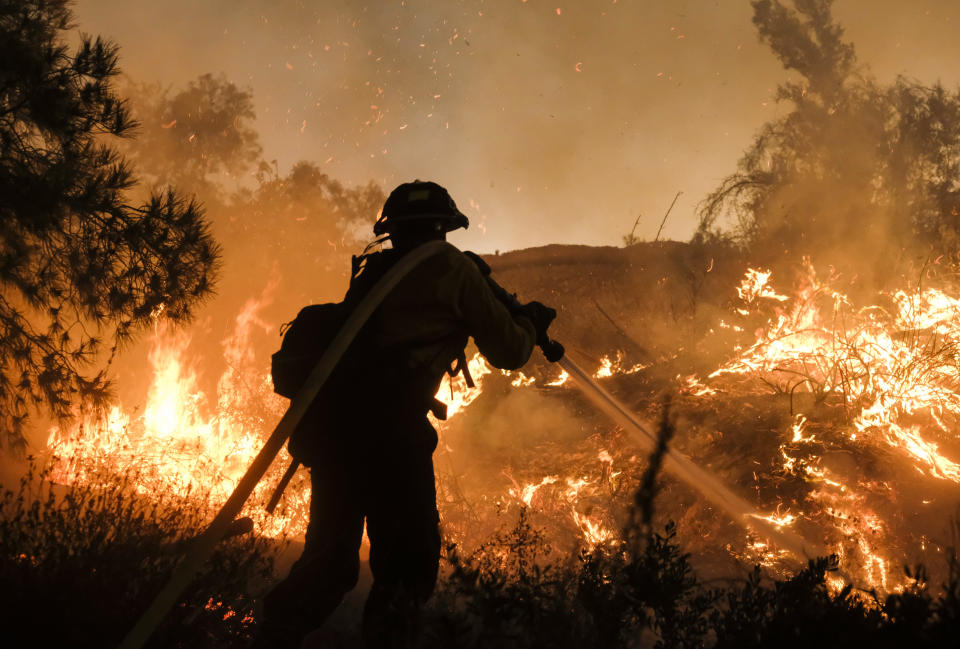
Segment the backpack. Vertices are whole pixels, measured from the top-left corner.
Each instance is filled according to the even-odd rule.
[[[289,439],[288,450],[294,458],[311,467],[329,432],[346,430],[357,415],[357,398],[394,393],[403,401],[410,386],[403,380],[408,378],[401,369],[402,357],[396,350],[383,349],[373,341],[375,315],[364,324],[334,368]],[[375,253],[361,258],[355,258],[350,288],[342,302],[308,305],[300,310],[294,320],[281,326],[282,346],[271,357],[271,374],[275,392],[290,399],[295,397],[352,312],[373,286],[390,268],[396,259],[393,255]],[[365,269],[361,275],[358,261],[365,262]]]
[[[358,333],[326,381],[301,422],[291,435],[287,448],[293,457],[309,467],[317,456],[324,435],[329,431],[346,429],[358,415],[358,399],[377,401],[377,409],[393,420],[425,414],[428,410],[441,420],[446,419],[446,405],[434,398],[436,387],[434,378],[410,373],[403,348],[381,348],[373,340],[375,314]],[[342,302],[310,305],[301,309],[294,320],[281,328],[282,341],[280,350],[272,355],[271,372],[275,392],[292,399],[301,388],[353,310],[379,278],[389,270],[395,259],[381,252],[366,256],[366,271],[359,275],[356,257],[350,289]],[[456,364],[449,372],[451,376],[462,371],[469,386],[474,386],[462,351]]]
[[[271,375],[275,392],[285,397],[292,399],[303,386],[311,372],[345,322],[350,312],[344,302],[309,305],[301,309],[293,321],[282,326],[280,332],[283,337],[280,349],[271,356]]]
[[[380,253],[353,257],[350,288],[342,302],[308,305],[300,310],[294,320],[281,326],[280,332],[282,339],[280,350],[271,356],[271,375],[275,392],[291,400],[303,386],[312,371],[345,323],[351,312],[363,299],[376,282],[387,272],[395,260]],[[372,360],[357,358],[359,349],[368,349],[369,344],[364,333],[369,329],[365,324],[334,369],[316,400],[322,400],[331,391],[329,386],[337,381],[348,366],[359,366]]]

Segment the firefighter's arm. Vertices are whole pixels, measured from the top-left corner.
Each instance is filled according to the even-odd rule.
[[[497,283],[491,276],[491,268],[481,257],[469,251],[464,251],[464,255],[472,261],[478,269],[496,298],[501,302],[514,317],[523,316],[533,322],[536,334],[535,344],[541,348],[547,360],[551,362],[557,362],[565,355],[563,346],[549,337],[548,328],[557,315],[556,310],[537,301],[521,304],[516,297]]]
[[[531,318],[521,312],[514,314],[496,296],[484,277],[473,262],[464,257],[457,269],[459,276],[457,302],[459,314],[480,351],[492,365],[501,369],[512,370],[523,366],[531,355],[537,336],[535,325]]]

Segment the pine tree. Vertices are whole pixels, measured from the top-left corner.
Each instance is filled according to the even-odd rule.
[[[197,304],[210,293],[220,256],[200,206],[169,190],[138,205],[127,202],[136,181],[131,167],[115,149],[116,137],[129,136],[136,125],[112,87],[118,71],[116,46],[102,39],[86,37],[73,49],[65,43],[72,19],[68,0],[0,0],[0,327],[0,427],[8,447],[24,449],[25,426],[32,412],[40,411],[65,419],[81,408],[102,406],[109,395],[107,368],[119,346],[156,317],[179,323],[188,320]]]

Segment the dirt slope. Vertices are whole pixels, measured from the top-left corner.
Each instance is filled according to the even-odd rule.
[[[525,301],[536,299],[556,308],[560,314],[550,332],[572,351],[595,359],[622,350],[630,362],[647,362],[661,360],[690,349],[705,331],[716,324],[720,308],[729,302],[742,269],[742,263],[726,251],[670,241],[636,244],[625,248],[570,245],[551,245],[486,256],[496,281]]]

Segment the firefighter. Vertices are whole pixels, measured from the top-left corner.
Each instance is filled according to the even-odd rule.
[[[376,311],[359,339],[367,353],[360,369],[334,374],[337,406],[306,420],[310,443],[299,442],[298,454],[311,471],[312,499],[303,553],[286,578],[264,598],[263,619],[254,647],[299,647],[304,637],[323,623],[357,582],[364,523],[370,543],[369,565],[374,579],[363,613],[363,637],[366,647],[407,647],[416,644],[420,608],[435,588],[441,547],[432,455],[439,438],[427,418],[428,410],[443,419],[443,406],[434,397],[445,373],[466,369],[464,350],[470,336],[492,366],[509,370],[521,368],[557,313],[537,302],[509,307],[495,295],[480,269],[484,262],[448,244],[441,253],[427,259],[401,280]],[[373,233],[391,241],[392,248],[366,257],[354,275],[345,300],[349,303],[386,273],[396,259],[424,242],[446,239],[446,233],[468,226],[468,220],[442,186],[432,182],[415,181],[398,186],[387,199]]]

